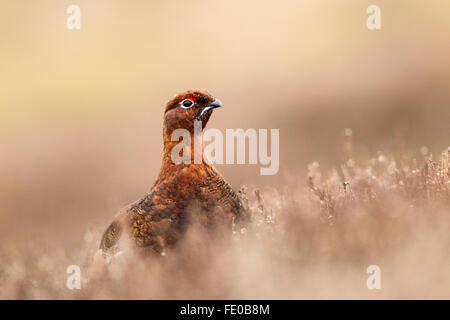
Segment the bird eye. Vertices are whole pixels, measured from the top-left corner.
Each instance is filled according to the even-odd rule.
[[[184,100],[180,102],[180,106],[185,109],[191,108],[194,104],[194,103],[195,102],[190,99],[184,99]]]

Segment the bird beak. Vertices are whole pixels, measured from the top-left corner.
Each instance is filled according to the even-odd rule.
[[[220,100],[216,99],[214,101],[207,106],[208,110],[209,110],[221,107],[223,106]]]
[[[200,116],[204,116],[202,115],[206,113],[206,112],[223,106],[220,100],[216,99],[212,102],[213,103],[208,104],[201,112]]]

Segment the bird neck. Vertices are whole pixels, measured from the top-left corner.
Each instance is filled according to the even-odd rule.
[[[183,169],[187,168],[207,174],[211,174],[216,172],[215,168],[202,157],[204,147],[202,143],[195,142],[195,138],[199,139],[192,134],[190,136],[190,143],[184,143],[181,141],[171,141],[170,135],[167,140],[167,135],[164,133],[164,150],[162,162],[158,177],[154,184],[154,186],[166,181],[168,177],[173,177],[175,173]],[[187,154],[190,155],[190,162],[188,163],[183,162],[179,163],[175,163],[172,158],[174,153],[179,153],[178,156],[183,159],[183,154]]]
[[[172,166],[194,164],[204,164],[203,153],[204,149],[203,138],[202,133],[191,133],[179,137],[179,141],[172,141],[171,136],[164,130],[163,138],[164,142],[163,166]],[[183,162],[180,164],[181,160]]]

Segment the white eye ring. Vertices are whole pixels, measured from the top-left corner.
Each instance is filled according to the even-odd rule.
[[[188,109],[192,107],[193,105],[194,107],[195,102],[192,100],[188,98],[183,100],[179,103],[179,104],[181,108],[186,109]]]

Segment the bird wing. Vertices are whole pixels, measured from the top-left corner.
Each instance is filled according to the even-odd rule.
[[[236,192],[232,188],[219,174],[212,174],[206,178],[201,187],[206,197],[205,201],[212,203],[217,203],[221,206],[227,211],[238,217],[242,214],[244,210],[242,202],[240,198]]]
[[[131,204],[119,212],[111,224],[104,233],[99,247],[105,252],[115,253],[118,249],[120,240],[131,238],[137,247],[149,247],[157,252],[161,252],[165,246],[174,244],[182,234],[188,218],[185,210],[192,204],[198,205],[206,213],[211,212],[212,208],[220,207],[231,220],[240,219],[246,214],[243,205],[239,197],[225,180],[216,172],[198,180],[188,171],[181,171],[153,187],[152,191],[137,201]],[[128,233],[132,237],[123,237],[124,232]],[[210,218],[214,219],[214,213]]]
[[[122,232],[122,227],[120,223],[115,219],[108,227],[103,234],[100,244],[99,248],[105,252],[108,251],[113,251],[113,249],[118,241]]]
[[[119,245],[119,241],[123,238],[131,238],[138,247],[152,247],[155,251],[160,252],[166,243],[169,244],[175,243],[179,236],[179,226],[184,218],[180,214],[185,206],[186,199],[180,198],[175,200],[174,195],[177,193],[172,184],[162,183],[160,185],[153,187],[152,191],[140,199],[121,210],[115,217],[113,221],[104,233],[99,247],[105,252],[115,253],[118,249]],[[132,237],[121,237],[125,232]]]
[[[108,227],[103,234],[100,244],[99,248],[105,252],[114,253],[118,251],[118,243],[122,235],[124,230],[129,223],[132,219],[135,203],[133,203],[119,211],[114,218],[112,223]]]

